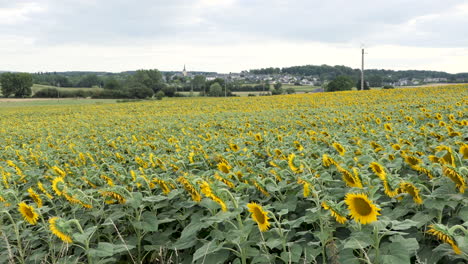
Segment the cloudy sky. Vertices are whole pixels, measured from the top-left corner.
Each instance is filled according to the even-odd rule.
[[[367,48],[366,63],[368,68],[438,70],[454,73],[468,71],[468,0],[354,0],[138,0],[0,0],[0,70],[26,71],[30,72],[43,71],[89,70],[118,72],[128,70],[156,68],[162,70],[181,70],[185,63],[188,70],[235,72],[248,69],[273,66],[278,67],[312,64],[346,65],[355,68],[360,68],[360,48],[363,44]]]

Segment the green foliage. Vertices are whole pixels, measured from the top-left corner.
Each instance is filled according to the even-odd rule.
[[[143,83],[137,82],[133,82],[129,84],[129,85],[126,89],[126,91],[128,95],[129,98],[135,98],[142,99],[147,98],[153,96],[153,90],[149,88],[145,85]]]
[[[156,99],[158,100],[162,100],[162,98],[166,95],[164,91],[160,90],[162,91],[158,91],[155,95]]]
[[[201,88],[204,88],[206,83],[206,77],[202,75],[197,75],[193,78],[192,83],[193,87],[195,91],[199,91],[203,89]]]
[[[105,89],[114,90],[118,90],[122,88],[122,84],[117,80],[113,78],[110,78],[105,81],[104,86]]]
[[[223,96],[224,95],[223,91],[223,87],[218,83],[216,82],[212,84],[211,85],[209,89],[208,96],[219,97]]]
[[[361,90],[361,79],[359,79],[356,83],[355,88],[356,86],[357,90]],[[364,84],[364,90],[370,90],[370,88],[368,83],[365,79]]]
[[[337,77],[336,78],[327,84],[327,91],[329,92],[340,91],[351,90],[354,85],[354,84],[353,80],[350,77],[342,75]]]
[[[95,86],[102,87],[103,84],[101,79],[95,74],[90,74],[83,76],[83,78],[77,83],[76,87],[91,87]]]
[[[15,97],[22,97],[31,96],[32,92],[31,88],[33,84],[31,75],[27,73],[3,73],[0,77],[0,81],[2,93],[4,97],[8,97],[13,94]]]
[[[383,89],[392,89],[395,88],[391,85],[385,85],[384,84]]]
[[[165,87],[164,83],[162,73],[155,69],[153,70],[138,70],[131,78],[131,82],[134,83],[139,83],[145,86],[150,89],[154,92],[156,92],[160,90]]]
[[[291,88],[287,88],[286,91],[287,94],[292,94],[296,93],[296,90],[294,88],[290,87]]]

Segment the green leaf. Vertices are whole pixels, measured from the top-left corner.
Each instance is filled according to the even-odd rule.
[[[214,242],[210,242],[203,245],[203,246],[197,249],[193,255],[193,259],[192,261],[194,262],[199,259],[205,256],[213,253],[216,252],[221,249],[224,244],[224,243],[217,244]]]
[[[397,230],[404,230],[409,229],[409,228],[418,226],[418,222],[413,221],[408,219],[403,220],[405,221],[398,221],[396,220],[391,222],[392,224],[392,229]]]
[[[344,244],[344,249],[350,248],[351,249],[361,249],[373,244],[373,240],[370,234],[369,234],[362,232],[354,232],[356,233],[352,233],[351,237],[348,238]]]

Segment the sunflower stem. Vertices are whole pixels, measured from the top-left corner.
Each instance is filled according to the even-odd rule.
[[[20,236],[18,227],[12,217],[8,211],[4,211],[7,215],[13,225],[15,234],[16,236],[18,249],[20,257],[20,263],[25,263],[24,254],[22,246],[22,244]]]

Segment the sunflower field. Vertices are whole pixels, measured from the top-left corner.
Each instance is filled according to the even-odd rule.
[[[451,86],[238,98],[181,98],[156,101],[91,105],[0,107],[0,263],[347,263],[465,263],[468,259],[468,201],[467,192],[468,162],[468,84]]]

